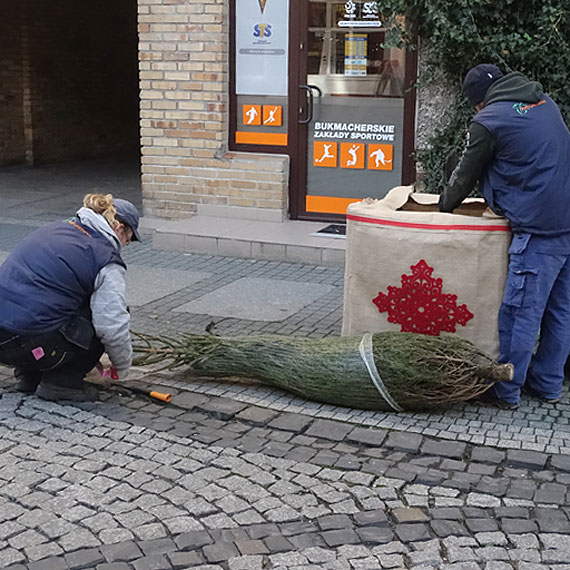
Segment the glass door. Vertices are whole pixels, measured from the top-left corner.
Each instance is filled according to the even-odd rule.
[[[406,85],[411,83],[406,75],[415,75],[415,66],[409,66],[406,50],[384,47],[385,31],[380,2],[368,1],[309,0],[305,5],[307,9],[304,41],[299,42],[307,59],[300,64],[299,146],[304,148],[304,165],[300,170],[299,183],[305,183],[298,200],[298,217],[322,217],[344,215],[349,203],[366,197],[381,198],[393,187],[402,184],[405,178],[404,172],[410,165],[413,142],[414,105],[406,109]]]

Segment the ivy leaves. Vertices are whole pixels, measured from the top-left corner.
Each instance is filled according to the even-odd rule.
[[[528,0],[524,2],[513,0],[387,0],[381,4],[385,21],[392,26],[387,42],[416,48],[421,44],[429,47],[429,64],[453,84],[459,84],[467,71],[479,63],[496,63],[506,71],[520,71],[532,79],[538,80],[559,105],[566,121],[570,121],[570,91],[567,86],[570,73],[570,12],[567,8],[567,0]],[[441,192],[444,185],[442,172],[448,155],[462,146],[467,125],[473,113],[459,97],[451,102],[446,114],[447,119],[429,140],[429,148],[417,155],[425,171],[426,191]]]

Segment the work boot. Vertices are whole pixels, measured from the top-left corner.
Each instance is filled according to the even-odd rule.
[[[41,382],[36,391],[36,395],[45,400],[56,401],[95,402],[99,397],[99,391],[92,385],[88,383],[84,383],[81,387],[77,388],[65,387],[46,382]]]
[[[509,402],[497,396],[491,388],[474,400],[475,401],[483,405],[493,406],[505,410],[509,410],[513,411],[518,409],[520,404],[517,402]]]
[[[536,390],[526,383],[522,388],[522,392],[529,396],[548,404],[555,404],[560,402],[562,398],[561,397],[551,398],[542,395]]]
[[[31,394],[35,392],[41,380],[41,372],[37,371],[23,371],[19,369],[14,369],[14,376],[17,381],[15,388],[18,392],[26,393],[27,394]]]

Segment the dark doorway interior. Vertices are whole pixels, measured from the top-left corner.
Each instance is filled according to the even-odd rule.
[[[138,158],[140,153],[139,122],[137,0],[99,0],[95,2],[79,2],[75,0],[0,0],[0,141],[0,165],[25,163],[32,165],[97,158]]]

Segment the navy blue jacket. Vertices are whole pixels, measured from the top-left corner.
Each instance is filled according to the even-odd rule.
[[[495,212],[508,218],[514,231],[547,236],[570,234],[570,134],[555,103],[544,94],[540,84],[529,80],[515,71],[494,82],[486,94],[483,108],[475,116],[470,126],[468,144],[461,159],[440,199],[440,211],[451,212],[469,195],[478,180],[487,203]]]
[[[0,328],[19,334],[26,335],[56,331],[82,308],[87,306],[93,290],[96,277],[100,270],[109,263],[116,263],[125,266],[117,250],[105,236],[73,219],[52,224],[35,231],[18,245],[0,267]]]
[[[532,104],[523,102],[499,101],[485,107],[475,116],[474,121],[485,127],[495,140],[494,157],[489,164],[482,182],[482,193],[490,208],[503,214],[510,222],[513,231],[545,235],[559,235],[570,231],[570,134],[563,121],[558,106],[545,94],[538,102]]]

